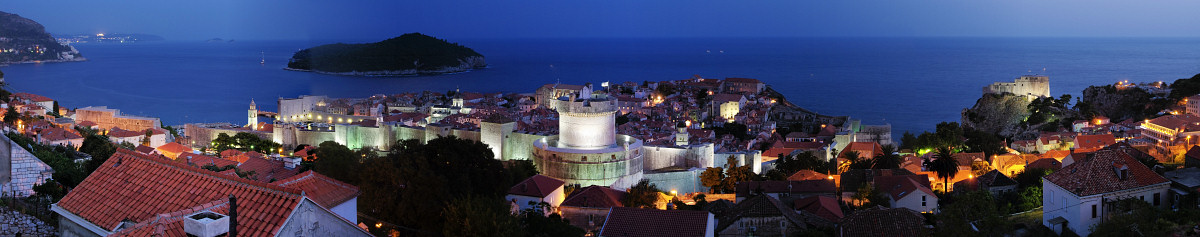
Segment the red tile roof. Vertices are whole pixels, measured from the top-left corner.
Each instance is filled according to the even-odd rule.
[[[614,237],[629,236],[705,236],[709,225],[708,221],[713,215],[704,211],[672,210],[664,210],[618,207],[612,207],[598,236],[610,236]]]
[[[1194,131],[1197,126],[1200,126],[1200,117],[1189,114],[1181,114],[1179,115],[1171,115],[1163,116],[1147,121],[1149,123],[1164,127],[1168,129],[1176,130],[1176,129],[1184,131]]]
[[[1037,168],[1045,169],[1053,171],[1056,171],[1062,168],[1062,164],[1059,160],[1052,158],[1043,158],[1030,163],[1026,167],[1026,169]]]
[[[320,174],[310,170],[287,179],[271,183],[282,187],[298,189],[303,191],[306,196],[322,206],[332,208],[346,202],[359,196],[360,192],[358,187],[334,179]]]
[[[789,193],[793,194],[802,193],[826,193],[831,194],[837,189],[833,180],[823,179],[819,180],[793,181],[747,181],[737,183],[736,190],[736,196],[743,197],[748,196],[760,190],[764,193]]]
[[[126,219],[139,223],[153,220],[159,214],[188,209],[226,199],[231,195],[239,198],[238,227],[239,233],[248,236],[274,236],[303,197],[299,190],[231,177],[205,170],[151,157],[120,148],[115,154],[60,201],[56,205],[110,232]]]
[[[115,127],[114,127],[106,134],[110,137],[114,137],[123,138],[130,137],[143,136],[146,134],[143,132],[125,130]]]
[[[829,175],[824,174],[810,170],[800,170],[788,177],[787,180],[792,181],[816,180],[821,180],[828,179]]]
[[[192,214],[204,211],[210,211],[224,215],[228,215],[228,199],[223,199],[193,207],[180,210],[168,213],[162,213],[157,215],[148,221],[136,224],[114,233],[109,236],[187,236],[183,224],[183,219]]]
[[[245,172],[254,171],[250,178],[262,182],[272,182],[289,178],[299,174],[299,170],[294,168],[290,169],[286,168],[283,161],[270,160],[259,158],[251,158],[240,164],[237,168]]]
[[[185,161],[197,167],[202,167],[209,164],[213,165],[217,167],[223,167],[231,165],[237,165],[236,161],[227,160],[205,155],[190,153],[182,153],[174,160],[180,160]]]
[[[172,142],[163,145],[156,148],[159,152],[173,159],[177,159],[178,155],[184,153],[189,153],[193,150],[185,146],[177,143]],[[175,155],[176,157],[170,157]]]
[[[848,151],[855,151],[859,152],[859,158],[872,158],[878,155],[883,153],[881,147],[878,143],[872,142],[851,142],[839,153],[838,158],[844,158]]]
[[[17,98],[26,99],[35,102],[47,102],[54,101],[54,100],[48,97],[43,96],[29,93],[20,92],[18,93],[14,93],[10,95],[10,98]]]
[[[762,82],[756,79],[746,78],[726,78],[725,80],[726,82],[739,83],[760,83]]]
[[[156,152],[155,148],[144,145],[140,145],[134,149],[136,151],[143,154],[151,154]]]
[[[549,195],[557,189],[565,184],[564,181],[539,174],[531,177],[511,187],[508,194],[532,197],[536,197],[543,198]]]
[[[1078,159],[1073,163],[1045,177],[1044,179],[1080,197],[1142,187],[1156,184],[1165,183],[1169,181],[1148,168],[1129,155],[1115,150],[1102,150],[1086,154],[1082,159]],[[1120,179],[1116,170],[1126,168],[1130,176],[1125,179]]]
[[[880,206],[854,212],[842,219],[839,232],[844,236],[922,236],[925,218],[915,211],[905,208],[887,208]]]
[[[241,151],[233,149],[228,149],[220,152],[220,157],[222,158],[226,158],[234,156],[244,154]]]
[[[57,141],[77,139],[82,139],[83,137],[75,133],[75,131],[69,131],[65,129],[56,127],[49,127],[51,128],[42,129],[38,134],[43,140],[48,141]]]
[[[1079,149],[1097,149],[1112,145],[1116,143],[1115,138],[1112,134],[1100,134],[1098,135],[1081,135],[1076,137],[1075,142],[1075,147]]]
[[[874,178],[874,185],[880,192],[887,193],[894,200],[899,200],[908,195],[919,192],[928,194],[930,196],[935,196],[935,194],[930,188],[930,182],[927,175],[905,175],[903,176],[878,176]]]
[[[844,215],[844,214],[836,198],[822,195],[817,195],[795,200],[794,205],[795,210],[802,210],[816,215],[820,217],[835,223],[840,222]]]
[[[598,208],[623,207],[620,201],[624,196],[626,192],[603,186],[592,185],[571,193],[561,204],[561,206],[584,207]]]

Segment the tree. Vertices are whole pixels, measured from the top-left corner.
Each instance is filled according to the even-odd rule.
[[[440,232],[445,236],[519,236],[523,235],[519,220],[508,212],[508,205],[497,199],[473,196],[468,196],[451,200],[443,210],[446,222]]]
[[[580,237],[586,234],[584,230],[573,226],[569,224],[568,220],[564,219],[557,213],[553,213],[547,216],[542,212],[542,208],[539,207],[522,210],[518,217],[519,217],[522,229],[525,231],[525,236],[536,237],[541,237],[574,236]],[[540,205],[550,205],[544,202]]]
[[[8,124],[15,124],[18,119],[20,119],[20,114],[14,109],[15,108],[11,106],[5,111],[3,121]]]
[[[1133,198],[1129,198],[1103,204],[1105,209],[1102,213],[1106,213],[1107,219],[1091,227],[1091,236],[1171,236],[1179,227],[1180,223],[1173,222],[1176,220],[1166,218],[1167,212],[1155,207],[1144,201]]]
[[[864,209],[876,206],[884,206],[886,207],[890,206],[887,198],[876,189],[870,185],[861,185],[859,189],[851,197],[857,204],[857,208]]]
[[[357,175],[357,182],[353,182],[362,192],[359,209],[363,213],[379,219],[425,233],[443,233],[449,226],[465,228],[458,223],[447,219],[450,215],[444,207],[452,205],[450,200],[462,200],[467,196],[500,200],[515,183],[514,174],[500,161],[495,159],[490,149],[481,142],[462,139],[452,136],[436,138],[425,143],[418,140],[406,140],[397,142],[386,156],[367,159],[352,174]],[[316,160],[327,158],[318,152]],[[325,143],[317,151],[324,150]],[[505,214],[509,215],[506,207]]]
[[[99,135],[91,135],[86,137],[78,150],[92,157],[87,163],[85,171],[89,174],[94,171],[110,157],[116,152],[116,146],[108,140],[105,136]]]
[[[900,156],[895,153],[895,145],[883,145],[881,150],[884,151],[872,160],[871,169],[890,169],[899,168],[902,162]]]
[[[1048,175],[1053,172],[1047,169],[1037,168],[1026,168],[1022,173],[1018,173],[1013,179],[1018,182],[1018,186],[1021,188],[1030,187],[1042,187],[1042,177]]]
[[[901,139],[901,144],[900,149],[915,149],[914,145],[915,146],[917,142],[917,137],[909,131],[905,131]]]
[[[954,197],[954,201],[940,207],[941,211],[937,216],[937,236],[976,236],[982,234],[986,236],[1003,236],[1007,233],[1009,222],[998,208],[995,200],[987,190],[967,192],[961,196]]]
[[[944,181],[943,192],[947,192],[949,189],[948,183],[949,179],[954,177],[958,172],[958,163],[956,159],[954,159],[952,150],[948,147],[938,148],[937,155],[938,153],[938,159],[932,162],[932,168],[938,178],[940,178]]]
[[[629,189],[626,195],[620,201],[625,207],[646,208],[656,208],[656,203],[659,199],[659,195],[662,191],[655,185],[650,183],[647,179],[643,179]]]
[[[150,146],[150,138],[152,137],[153,133],[153,131],[149,129],[148,128],[145,132],[143,137],[141,141],[140,140],[140,145],[146,146]]]
[[[327,141],[320,144],[316,151],[316,159],[314,162],[313,170],[324,175],[349,183],[357,183],[357,177],[356,173],[360,164],[361,156],[348,148],[334,141]]]
[[[1042,198],[1043,194],[1042,187],[1038,186],[1032,186],[1021,189],[1019,194],[1019,198],[1017,208],[1020,210],[1030,210],[1042,206],[1043,202]]]
[[[723,167],[709,167],[702,172],[700,176],[701,184],[706,187],[709,187],[711,193],[724,193],[724,182],[725,176]]]

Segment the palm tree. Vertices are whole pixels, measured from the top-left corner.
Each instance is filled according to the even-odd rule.
[[[947,147],[942,147],[937,150],[938,159],[933,161],[930,168],[935,172],[937,177],[938,177],[944,180],[943,192],[949,191],[948,180],[956,175],[958,171],[958,164],[957,160],[953,158],[953,151]]]
[[[883,152],[875,157],[872,161],[872,165],[871,165],[873,169],[890,169],[899,168],[902,163],[900,157],[894,153],[896,149],[894,145],[885,145],[881,147]]]

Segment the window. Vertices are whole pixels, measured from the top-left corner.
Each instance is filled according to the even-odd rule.
[[[1093,204],[1092,206],[1091,204],[1091,216],[1092,218],[1096,218],[1097,216],[1097,206]]]
[[[921,200],[922,198],[921,206],[923,207],[927,206],[926,197],[927,196],[922,195]]]
[[[1160,204],[1160,193],[1154,193],[1153,195],[1153,199],[1152,201],[1154,206],[1159,206]]]
[[[583,159],[581,160],[586,162],[587,161],[587,157],[585,156],[584,156],[581,158]]]

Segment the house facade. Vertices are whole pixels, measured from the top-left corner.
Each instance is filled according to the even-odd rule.
[[[1091,227],[1104,221],[1110,213],[1116,213],[1114,202],[1125,199],[1139,199],[1157,207],[1165,207],[1170,181],[1146,167],[1128,154],[1115,150],[1101,150],[1093,153],[1074,155],[1079,157],[1075,162],[1043,178],[1043,210],[1049,210],[1043,213],[1043,225],[1050,228],[1059,234],[1068,229],[1082,236],[1090,234]]]

